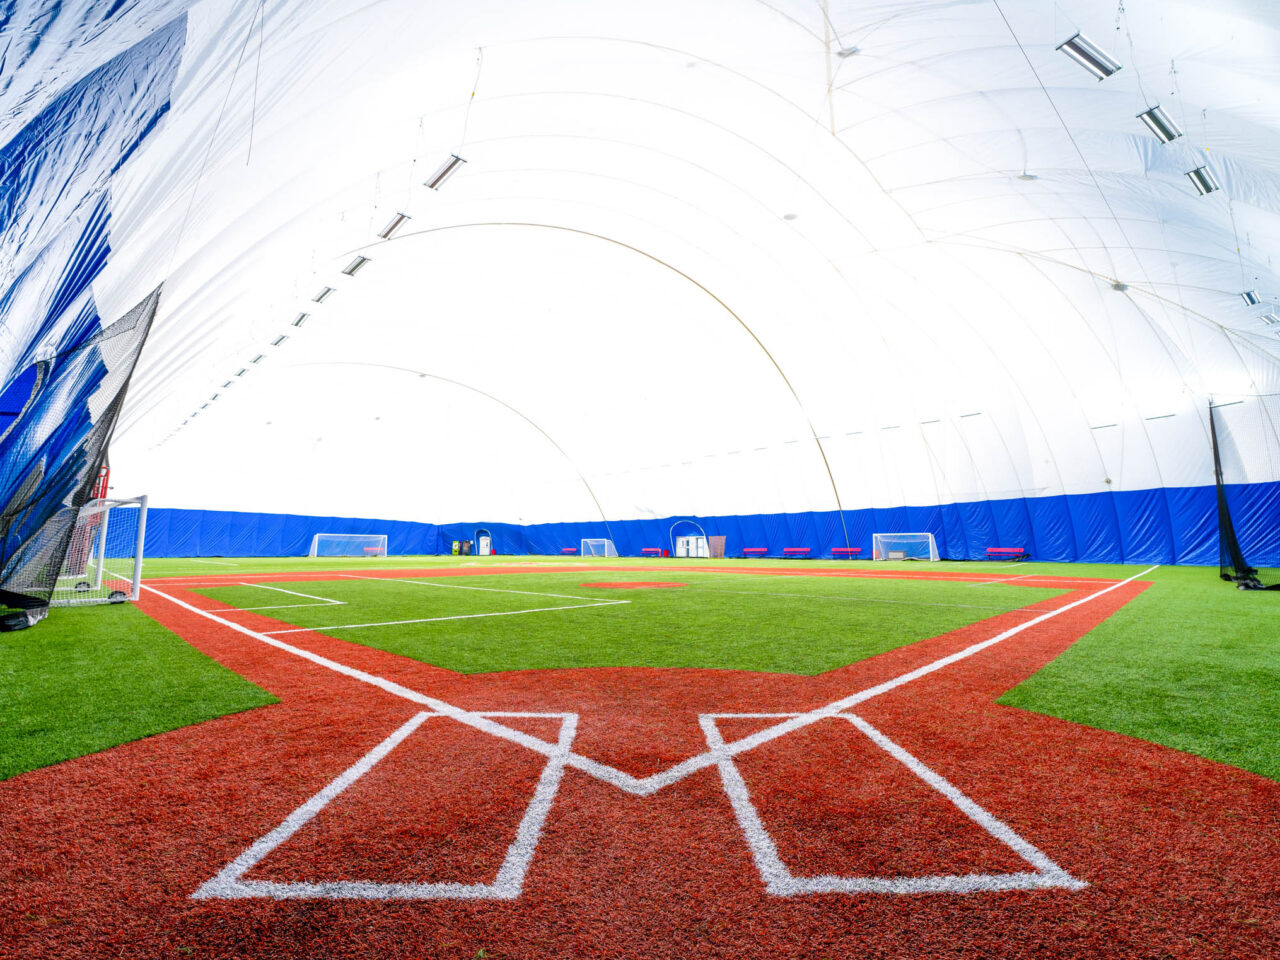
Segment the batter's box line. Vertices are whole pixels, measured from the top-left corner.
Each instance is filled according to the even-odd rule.
[[[193,894],[193,899],[244,899],[248,898],[299,899],[423,900],[432,899],[511,900],[519,896],[546,819],[561,782],[577,726],[578,714],[505,712],[475,714],[483,717],[526,718],[546,718],[562,720],[557,744],[549,755],[529,804],[493,883],[388,883],[361,881],[281,882],[243,880],[243,876],[320,813],[327,806],[386,757],[428,718],[449,718],[442,713],[419,712],[293,812],[278,827],[256,841]]]
[[[726,791],[767,892],[777,896],[830,893],[908,894],[935,893],[962,894],[966,893],[1053,889],[1081,890],[1089,885],[1071,876],[1048,856],[861,717],[851,713],[838,713],[832,717],[846,720],[945,798],[992,837],[1004,844],[1035,869],[1030,872],[989,874],[979,873],[926,876],[794,876],[781,859],[776,845],[751,799],[747,787],[718,728],[717,720],[736,718],[762,719],[795,716],[799,714],[705,714],[698,717]]]

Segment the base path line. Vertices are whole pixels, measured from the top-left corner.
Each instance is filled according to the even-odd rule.
[[[632,602],[625,600],[609,600],[591,603],[500,612],[411,619],[396,621],[336,625],[268,631],[263,632],[268,635],[276,635],[305,632],[320,632],[330,630],[339,630],[446,621],[507,616],[623,604]]]
[[[839,714],[854,706],[975,655],[1020,633],[1126,586],[1158,568],[1154,565],[1125,580],[1115,583],[1021,623],[992,637],[888,680],[774,725],[726,745],[720,752],[733,756],[756,748],[777,738]],[[490,718],[425,695],[384,678],[342,664],[218,616],[144,584],[145,589],[185,609],[219,623],[237,632],[416,703],[423,704],[460,722],[550,757],[558,749],[556,745],[498,723]],[[565,764],[629,793],[646,797],[698,771],[719,764],[719,754],[709,750],[648,777],[640,778],[576,753],[569,753]]]
[[[351,574],[340,574],[344,578],[402,583],[420,586],[488,592],[494,592],[565,599],[586,600],[593,600],[598,599],[581,596],[497,588],[468,586],[460,584],[444,584],[425,580],[382,577],[373,577]]]

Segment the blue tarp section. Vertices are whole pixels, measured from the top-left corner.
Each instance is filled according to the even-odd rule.
[[[621,556],[638,556],[646,546],[670,549],[673,524],[690,520],[710,535],[726,535],[726,555],[739,557],[744,547],[765,547],[771,557],[782,557],[785,547],[809,547],[813,557],[832,557],[831,549],[849,542],[870,558],[872,533],[933,532],[943,559],[983,559],[989,546],[1025,547],[1036,560],[1071,562],[1217,564],[1218,556],[1215,488],[1207,486],[843,512],[822,512],[535,524],[475,523],[434,524],[387,520],[152,508],[149,512],[145,552],[146,556],[305,556],[315,533],[387,534],[390,555],[449,553],[453,540],[474,540],[478,529],[488,529],[497,553],[558,555],[586,538],[610,537]],[[1280,483],[1228,486],[1235,525],[1247,558],[1256,566],[1280,566]],[[698,532],[683,522],[674,535]]]

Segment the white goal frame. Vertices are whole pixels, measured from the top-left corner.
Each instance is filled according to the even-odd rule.
[[[614,543],[611,539],[603,538],[587,538],[580,541],[579,556],[614,558],[619,556]],[[602,552],[595,551],[597,546],[601,548]]]
[[[49,606],[78,606],[139,600],[146,524],[147,500],[146,495],[133,498],[99,498],[88,501],[80,508]],[[135,527],[126,529],[123,542],[119,538],[120,524],[125,522],[126,511],[136,511]],[[120,556],[109,556],[108,542],[114,546],[129,549],[130,553]],[[116,541],[109,540],[114,533]]]
[[[923,532],[913,533],[873,533],[872,542],[873,547],[872,560],[926,560],[936,562],[940,557],[933,533]],[[927,550],[927,557],[919,555]]]
[[[329,539],[351,541],[353,546],[359,546],[359,552],[341,553],[327,553],[322,556],[387,556],[388,537],[384,534],[317,533],[312,538],[308,557],[319,557],[318,549],[322,539]]]

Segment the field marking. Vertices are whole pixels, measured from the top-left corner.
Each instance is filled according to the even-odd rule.
[[[734,595],[825,600],[840,600],[863,603],[881,603],[907,605],[922,605],[940,607],[950,607],[983,610],[997,610],[1011,613],[1017,611],[1006,607],[985,605],[896,600],[832,595],[812,595],[766,592],[726,590],[717,588],[710,588],[706,592]],[[696,590],[698,586],[696,582],[688,585]]]
[[[767,893],[778,896],[826,893],[872,893],[893,894],[990,892],[1057,888],[1080,890],[1089,885],[1076,879],[1039,849],[862,718],[849,712],[831,717],[846,720],[964,813],[970,820],[1035,868],[1035,872],[880,877],[823,875],[806,877],[794,876],[782,860],[718,728],[717,720],[779,716],[775,714],[705,714],[698,717],[710,750],[717,758],[718,772]]]
[[[223,561],[218,561],[196,558],[184,558],[192,562],[196,562],[216,565],[239,566],[239,564]]]
[[[281,824],[251,845],[193,893],[192,899],[301,898],[382,900],[391,899],[428,899],[513,900],[519,896],[549,811],[560,786],[567,757],[576,731],[578,716],[572,713],[502,713],[494,715],[508,717],[542,717],[562,720],[555,752],[549,755],[530,802],[516,830],[516,834],[492,883],[394,883],[359,881],[297,882],[247,881],[240,878],[312,820],[322,810],[381,761],[427,719],[443,715],[424,711],[417,713],[363,757],[287,816]]]
[[[235,606],[218,612],[229,613],[245,611],[275,610],[336,605],[346,605],[348,601],[343,601],[311,595],[268,585],[261,583],[240,582],[242,583],[223,583],[214,585],[214,589],[230,586],[254,587],[292,595],[321,602],[248,606]],[[186,585],[190,587],[195,585]]]
[[[990,638],[805,713],[798,714],[725,746],[718,754],[709,750],[642,779],[615,768],[570,751],[565,764],[633,795],[649,796],[700,770],[719,765],[722,756],[736,756],[792,732],[844,712],[854,706],[975,655],[1022,632],[1124,587],[1160,567],[1155,564],[1143,571],[1014,626]],[[423,694],[382,677],[340,663],[196,607],[144,583],[143,588],[191,612],[214,621],[234,631],[423,706],[499,738],[504,739],[549,757],[558,750],[558,746],[482,715]]]
[[[330,630],[340,630],[447,621],[466,619],[506,616],[614,605],[630,603],[630,600],[606,600],[592,603],[568,605],[545,608],[535,608],[523,610],[411,619],[370,623],[346,624],[264,631],[266,635],[275,635],[305,632],[320,632]]]
[[[384,582],[403,583],[412,585],[486,592],[494,592],[546,597],[564,599],[587,600],[596,600],[600,598],[540,592],[485,587],[469,586],[461,584],[444,584],[423,579],[411,579],[380,577],[373,577],[351,574],[339,574],[345,578]]]
[[[1019,576],[998,578],[975,583],[968,584],[969,587],[977,587],[984,586],[996,583],[1005,583],[1028,579],[1038,579],[1041,575],[1032,573]]]

